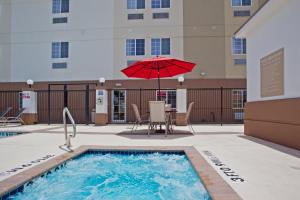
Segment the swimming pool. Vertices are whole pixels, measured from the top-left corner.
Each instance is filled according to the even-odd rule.
[[[10,132],[0,132],[0,138],[2,138],[14,136],[21,134],[22,133]]]
[[[57,199],[100,199],[140,199],[202,199],[227,200],[242,200],[239,196],[194,147],[188,146],[112,146],[90,145],[83,145],[68,152],[20,172],[12,176],[0,181],[0,200],[15,199],[44,199],[48,200]],[[58,195],[68,195],[66,196],[56,196]]]
[[[162,199],[187,199],[211,200],[210,196],[184,153],[161,153],[145,152],[141,153],[125,152],[110,153],[93,151],[95,152],[88,152],[68,162],[58,169],[52,171],[45,176],[36,179],[23,187],[22,191],[10,196],[8,199],[36,200],[41,199],[53,200],[76,199],[128,199],[132,200],[137,199],[149,200]]]

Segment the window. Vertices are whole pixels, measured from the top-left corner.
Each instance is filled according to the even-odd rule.
[[[52,45],[52,58],[68,58],[69,43],[67,42],[53,42]]]
[[[236,55],[242,54],[246,54],[246,39],[244,38],[233,38],[232,41],[232,53]]]
[[[170,0],[152,0],[151,3],[151,7],[154,8],[170,8]]]
[[[247,91],[244,89],[234,89],[236,90],[232,90],[232,109],[244,109],[245,104],[247,100]]]
[[[145,55],[145,40],[143,39],[127,39],[126,42],[126,56],[134,56]]]
[[[144,19],[144,14],[128,14],[128,20],[135,20]]]
[[[63,69],[67,68],[67,63],[65,62],[62,62],[58,63],[52,63],[52,68],[55,69]]]
[[[247,60],[245,59],[234,59],[234,65],[246,65],[247,64]]]
[[[151,40],[151,54],[154,55],[170,55],[170,38],[161,38],[163,39],[158,38],[154,38],[152,39]]]
[[[69,11],[69,0],[52,0],[52,13],[68,13]]]
[[[53,18],[53,24],[62,23],[67,23],[68,19],[67,17],[60,17],[58,18]]]
[[[172,108],[176,108],[176,90],[161,90],[160,93],[160,98],[161,101],[165,101],[167,105],[168,104],[172,104],[171,105]],[[159,98],[159,91],[156,91],[156,100],[158,100]]]
[[[145,0],[127,0],[127,9],[145,9]]]
[[[232,6],[251,6],[251,0],[232,0]]]
[[[236,17],[241,17],[250,16],[250,10],[237,10],[233,12],[235,18]]]
[[[161,13],[153,13],[153,19],[168,19],[169,17],[169,13],[165,12]]]
[[[127,62],[127,66],[129,66],[139,61],[135,60],[128,60]]]

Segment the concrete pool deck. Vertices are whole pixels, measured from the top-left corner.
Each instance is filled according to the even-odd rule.
[[[78,125],[78,134],[76,138],[72,140],[73,149],[83,145],[131,146],[194,146],[223,179],[244,199],[268,199],[272,200],[281,199],[300,199],[300,151],[295,150],[254,138],[243,135],[243,125],[195,125],[194,128],[196,132],[194,135],[182,135],[178,134],[165,137],[162,135],[153,135],[149,137],[144,135],[117,134],[123,131],[129,131],[130,125],[112,125],[101,127]],[[28,131],[32,133],[18,136],[0,139],[0,151],[1,155],[0,170],[0,181],[47,160],[51,159],[53,155],[58,156],[66,152],[58,146],[64,144],[63,125],[35,125],[33,126],[7,127],[0,127],[0,131]],[[185,127],[176,127],[176,130],[189,130]],[[10,173],[3,173],[17,168],[23,168]],[[33,161],[39,161],[30,166],[26,166]]]

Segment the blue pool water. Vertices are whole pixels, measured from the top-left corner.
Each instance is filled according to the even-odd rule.
[[[45,176],[35,179],[32,183],[28,184],[24,187],[23,191],[12,196],[8,199],[25,200],[114,200],[118,199],[125,200],[154,200],[158,199],[183,200],[210,200],[210,197],[185,155],[177,154],[150,153],[144,154],[135,154],[100,153],[96,154],[86,154],[68,162],[61,168]]]
[[[0,138],[9,137],[14,136],[19,134],[20,133],[8,132],[0,132]]]

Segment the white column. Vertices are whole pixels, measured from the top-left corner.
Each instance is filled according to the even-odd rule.
[[[187,89],[177,89],[176,95],[176,99],[177,105],[176,103],[177,113],[186,113],[187,111]]]
[[[95,125],[106,125],[108,122],[108,94],[107,90],[103,89],[97,89],[96,92],[96,108],[95,121]]]
[[[103,113],[107,114],[108,112],[108,97],[107,90],[101,89],[97,90],[96,91],[96,113]]]
[[[184,126],[187,125],[186,119],[187,109],[187,89],[180,88],[182,89],[177,89],[176,96],[177,100],[176,98],[177,105],[176,103],[177,108],[176,106],[177,111],[176,116],[176,125],[180,126]]]
[[[37,96],[36,92],[32,91],[22,91],[22,108],[24,108],[25,109],[21,117],[24,123],[25,124],[29,125],[34,124],[38,122],[37,111]]]
[[[36,92],[32,91],[23,91],[22,94],[22,108],[25,108],[24,113],[32,114],[36,114],[37,112],[37,96]]]

